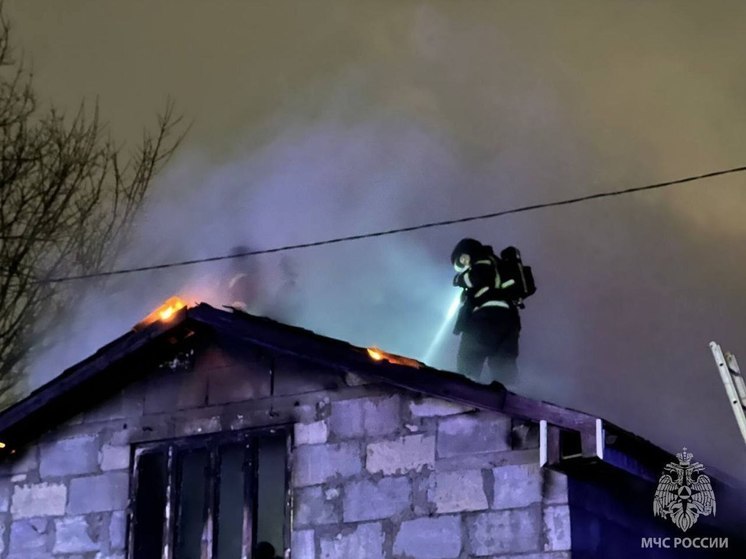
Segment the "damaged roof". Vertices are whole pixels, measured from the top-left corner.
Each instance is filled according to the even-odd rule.
[[[167,321],[156,321],[144,327],[136,328],[98,350],[95,354],[73,366],[14,405],[0,413],[0,440],[10,449],[20,446],[141,378],[149,368],[143,364],[154,363],[168,351],[186,340],[206,340],[227,339],[314,362],[332,370],[357,373],[397,388],[541,423],[542,463],[553,465],[563,462],[588,467],[608,467],[654,481],[665,463],[674,459],[672,454],[600,418],[509,392],[499,382],[487,386],[476,383],[459,374],[435,369],[413,360],[382,352],[378,353],[306,330],[235,310],[220,310],[204,303],[192,307],[179,308]],[[563,439],[570,440],[563,449]]]

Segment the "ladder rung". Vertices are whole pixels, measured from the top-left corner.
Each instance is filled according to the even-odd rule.
[[[744,384],[744,380],[740,373],[737,362],[734,355],[730,353],[723,354],[722,350],[717,343],[711,342],[710,347],[718,369],[731,406],[734,413],[740,431],[745,442],[746,442],[746,387]]]

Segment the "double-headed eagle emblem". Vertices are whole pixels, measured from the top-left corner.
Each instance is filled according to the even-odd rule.
[[[716,503],[710,479],[707,475],[703,474],[704,466],[700,463],[691,461],[694,455],[689,453],[685,447],[682,453],[676,453],[679,463],[670,462],[664,468],[664,472],[661,476],[655,494],[653,508],[655,516],[668,517],[678,527],[685,532],[696,523],[700,515],[707,516],[711,514],[715,515]]]

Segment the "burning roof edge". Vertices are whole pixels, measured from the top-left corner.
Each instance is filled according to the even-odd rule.
[[[139,379],[141,375],[128,373],[127,364],[151,354],[154,348],[174,340],[174,334],[188,326],[207,328],[218,335],[240,340],[269,350],[299,357],[331,368],[359,373],[398,388],[463,404],[480,409],[494,411],[516,418],[542,422],[543,447],[558,454],[553,459],[561,460],[560,438],[562,434],[579,435],[579,454],[571,457],[570,469],[581,473],[600,465],[654,482],[664,464],[675,459],[673,454],[609,422],[582,412],[531,399],[509,392],[499,382],[487,386],[475,383],[459,374],[435,369],[426,365],[415,367],[411,359],[372,359],[367,349],[304,329],[235,310],[224,311],[202,303],[192,307],[180,309],[166,322],[157,322],[139,330],[132,330],[101,348],[91,356],[71,367],[15,404],[0,412],[0,441],[17,446],[81,411],[82,407],[110,396],[126,385]],[[715,477],[729,485],[741,485],[738,481],[716,471]],[[119,369],[126,373],[118,376],[102,374],[113,369]],[[552,465],[552,456],[542,456],[542,460]]]

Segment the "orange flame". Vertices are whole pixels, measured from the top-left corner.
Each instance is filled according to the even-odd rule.
[[[398,355],[385,352],[376,347],[371,347],[366,349],[372,360],[381,361],[386,361],[393,364],[403,365],[416,368],[421,368],[425,365],[417,360]]]
[[[367,351],[370,357],[375,360],[379,361],[384,359],[383,355],[378,349],[374,348],[367,348]]]
[[[173,319],[178,311],[186,307],[186,303],[176,295],[168,299],[160,306],[148,315],[134,327],[137,330],[144,328],[158,321],[167,322]]]

